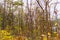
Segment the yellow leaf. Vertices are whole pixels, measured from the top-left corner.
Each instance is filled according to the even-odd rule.
[[[56,25],[58,25],[57,21],[55,24]]]
[[[47,40],[47,36],[45,36],[44,35],[43,40]]]
[[[50,36],[51,35],[48,31],[48,35]]]
[[[54,34],[56,33],[58,32],[54,32]]]

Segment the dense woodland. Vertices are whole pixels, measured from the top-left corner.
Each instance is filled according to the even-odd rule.
[[[60,24],[60,20],[59,22],[60,19],[57,18],[57,12],[58,12],[56,8],[57,4],[59,4],[58,0],[56,3],[49,3],[54,0],[35,0],[35,3],[33,3],[33,0],[28,1],[30,0],[25,0],[26,2],[26,6],[24,9],[24,4],[23,0],[16,0],[18,1],[10,0],[4,0],[4,1],[3,5],[1,2],[0,5],[0,40],[60,40],[60,26],[59,28]],[[56,15],[54,17],[53,15],[51,19],[51,5],[54,5],[54,8],[52,9],[54,9],[52,14]],[[41,1],[43,1],[44,5],[41,4]],[[55,19],[52,18],[56,17],[55,18]]]

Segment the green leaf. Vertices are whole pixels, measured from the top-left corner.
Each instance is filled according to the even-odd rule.
[[[23,5],[23,3],[21,2],[16,1],[12,4],[15,5]]]

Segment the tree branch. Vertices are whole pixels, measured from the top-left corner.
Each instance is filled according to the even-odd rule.
[[[39,3],[38,0],[36,0],[39,6],[39,8],[40,6],[43,11],[44,11],[42,7]]]

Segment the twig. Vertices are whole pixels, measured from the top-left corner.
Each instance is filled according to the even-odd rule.
[[[44,11],[42,7],[39,3],[38,0],[36,0],[39,6],[39,8],[40,6],[43,11]]]

